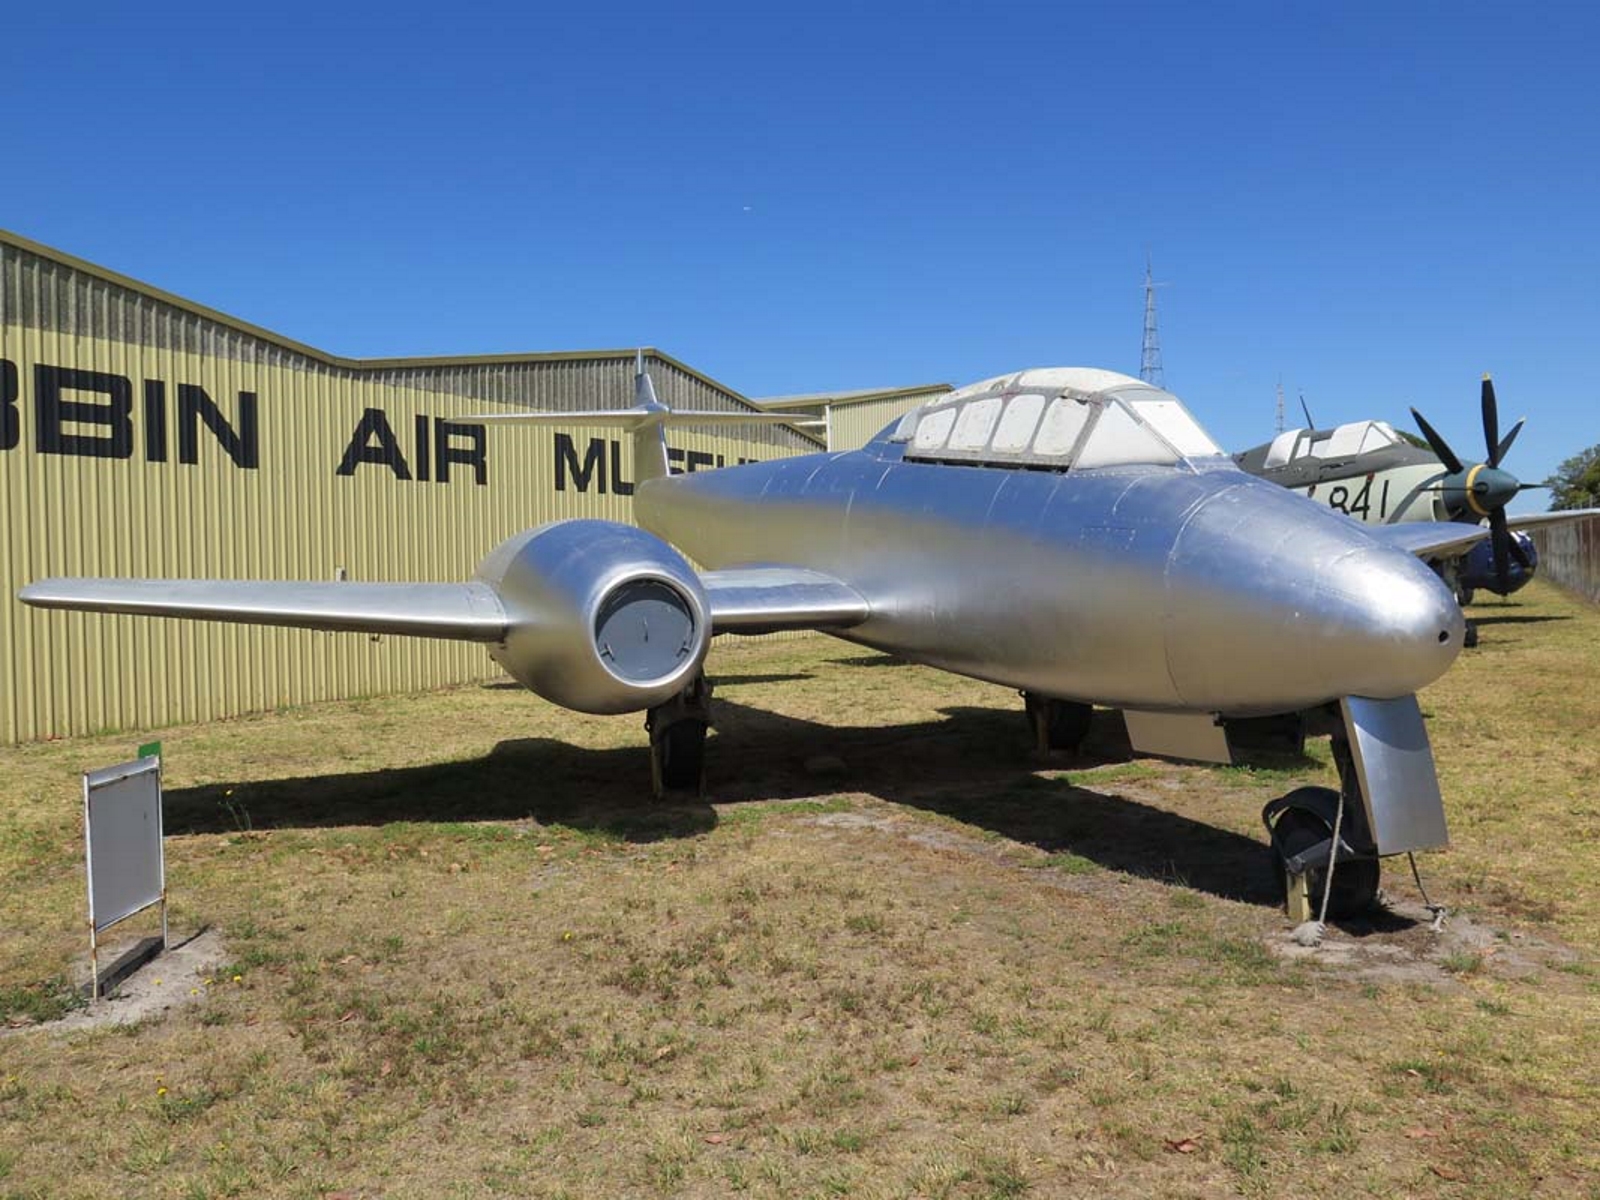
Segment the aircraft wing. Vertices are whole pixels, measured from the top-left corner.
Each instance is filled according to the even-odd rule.
[[[1489,527],[1456,522],[1415,521],[1367,527],[1367,532],[1394,548],[1406,551],[1423,558],[1453,558],[1467,552],[1474,545],[1490,536]]]
[[[862,623],[870,613],[866,600],[852,588],[831,576],[804,568],[768,566],[711,571],[700,575],[710,603],[714,633],[754,634],[783,630],[844,628]]]
[[[1507,515],[1507,527],[1513,530],[1524,530],[1586,518],[1600,516],[1600,508],[1576,509],[1513,516]]]
[[[508,626],[507,614],[492,587],[479,581],[451,584],[429,583],[280,582],[201,580],[56,578],[31,583],[19,591],[19,599],[35,607],[183,618],[328,630],[431,637],[494,643],[504,639]]]
[[[495,590],[486,582],[446,583],[269,582],[205,580],[56,578],[33,583],[20,590],[19,599],[37,607],[451,639],[492,643],[503,641],[511,622]],[[783,630],[839,628],[861,623],[869,613],[866,602],[858,593],[833,577],[801,568],[771,566],[708,572],[703,576],[715,633],[761,633]]]

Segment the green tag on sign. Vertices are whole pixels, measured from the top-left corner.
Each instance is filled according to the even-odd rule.
[[[162,746],[160,740],[142,745],[138,748],[137,755],[138,758],[159,757],[162,751]]]

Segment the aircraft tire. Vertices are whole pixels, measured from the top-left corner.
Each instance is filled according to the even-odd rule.
[[[1094,710],[1092,705],[1049,698],[1030,693],[1024,693],[1025,707],[1040,750],[1074,752],[1080,748],[1091,729]]]
[[[705,748],[708,726],[699,720],[687,719],[675,722],[662,731],[655,749],[658,759],[659,777],[663,790],[701,792],[704,778]]]
[[[1380,863],[1375,859],[1344,858],[1335,863],[1333,890],[1329,899],[1328,914],[1329,919],[1342,919],[1362,915],[1376,904],[1380,875]],[[1288,883],[1287,859],[1327,839],[1333,830],[1323,817],[1304,808],[1290,807],[1283,812],[1273,827],[1272,836],[1278,875],[1283,894],[1287,897]],[[1314,911],[1320,907],[1326,878],[1325,868],[1316,868],[1309,872],[1309,891]]]

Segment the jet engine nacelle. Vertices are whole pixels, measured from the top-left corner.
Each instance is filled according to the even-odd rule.
[[[477,578],[493,587],[507,613],[509,633],[490,653],[518,682],[548,700],[574,710],[603,715],[637,711],[661,704],[685,688],[701,668],[711,633],[709,606],[697,574],[674,548],[645,530],[608,521],[580,519],[553,523],[516,535],[495,549],[478,567]]]

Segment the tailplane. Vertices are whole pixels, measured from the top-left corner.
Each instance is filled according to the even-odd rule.
[[[606,428],[627,430],[631,435],[634,458],[634,479],[640,483],[669,475],[665,430],[667,425],[717,426],[784,425],[803,428],[823,424],[819,421],[797,420],[790,416],[775,413],[673,409],[659,402],[641,352],[637,352],[634,403],[631,408],[569,412],[529,411],[480,414],[463,419],[481,423],[527,424],[573,428]]]

